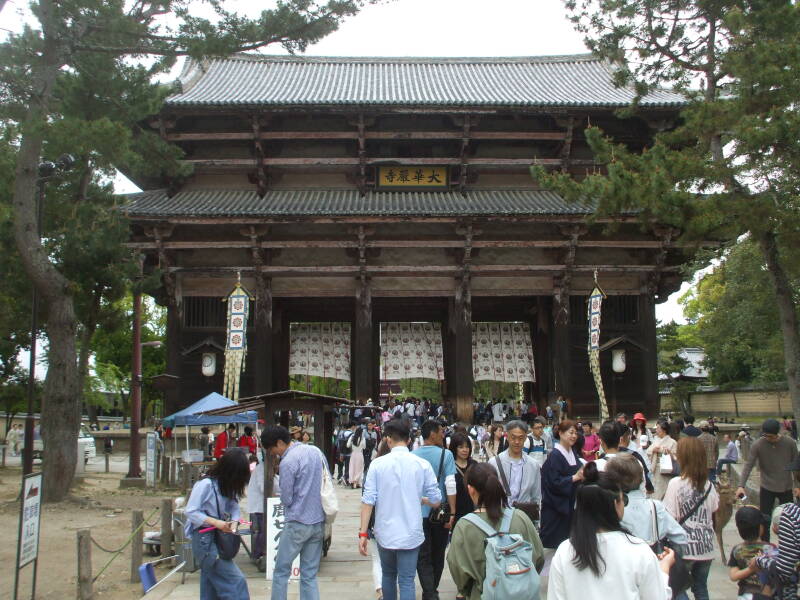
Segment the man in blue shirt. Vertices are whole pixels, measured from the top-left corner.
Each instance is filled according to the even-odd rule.
[[[284,507],[285,523],[278,546],[272,584],[271,600],[286,600],[292,563],[300,554],[300,599],[305,600],[319,600],[317,578],[324,537],[325,514],[322,507],[321,494],[322,473],[324,457],[318,448],[292,440],[288,431],[285,427],[269,425],[261,434],[262,447],[271,455],[281,457],[280,472],[281,501]]]
[[[390,449],[389,453],[374,460],[367,474],[363,489],[359,535],[359,552],[367,557],[368,528],[373,509],[375,510],[375,536],[378,547],[382,571],[382,593],[384,600],[396,600],[398,586],[400,600],[415,600],[414,574],[417,566],[419,550],[424,541],[423,522],[419,506],[439,507],[441,498],[435,475],[429,463],[408,452],[409,429],[401,419],[393,419],[384,425],[383,436]]]
[[[422,506],[423,527],[425,538],[418,555],[417,571],[423,592],[422,600],[438,600],[438,587],[445,564],[445,553],[450,530],[454,524],[456,504],[455,460],[453,454],[442,447],[444,432],[439,422],[430,420],[423,423],[422,430],[423,446],[414,450],[413,454],[428,461],[437,477],[441,498],[447,497],[450,510],[450,519],[443,523],[430,522],[431,507]]]

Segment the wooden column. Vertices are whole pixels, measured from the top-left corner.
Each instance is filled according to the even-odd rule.
[[[571,352],[569,330],[570,315],[569,310],[569,297],[564,288],[557,287],[554,295],[552,307],[552,348],[554,379],[554,390],[556,395],[571,396],[572,392],[571,378]]]
[[[365,403],[374,394],[373,378],[376,371],[374,363],[377,359],[377,355],[374,351],[374,326],[372,316],[372,307],[369,281],[364,281],[360,287],[355,305],[354,326],[352,334],[351,371],[351,398],[358,403]]]
[[[182,321],[180,308],[176,303],[170,302],[167,307],[167,316],[166,339],[167,345],[166,368],[166,373],[177,377],[181,377],[181,367],[182,363],[181,348],[181,337]],[[173,385],[168,387],[165,393],[165,415],[172,414],[181,408],[179,407],[180,397],[180,385]]]
[[[273,315],[271,331],[272,346],[271,350],[272,378],[272,389],[269,391],[283,391],[289,389],[289,373],[290,329],[290,320],[285,310],[279,305],[273,304]]]
[[[473,416],[473,374],[472,351],[472,325],[467,295],[448,299],[448,322],[444,339],[445,345],[444,366],[447,385],[447,400],[454,405],[457,419],[462,423],[471,423]]]
[[[553,389],[553,378],[551,346],[551,308],[548,299],[543,297],[537,297],[537,310],[536,321],[531,323],[531,332],[533,340],[534,360],[536,375],[536,382],[534,386],[534,399],[537,403],[540,415],[544,413],[545,406],[548,401],[550,391]]]
[[[646,416],[653,417],[658,414],[659,401],[658,390],[658,374],[657,359],[655,302],[653,293],[649,289],[639,295],[640,318],[640,330],[641,340],[644,350],[642,358],[643,362],[643,387],[642,392],[644,399],[644,411]]]
[[[273,366],[273,318],[271,284],[270,280],[256,272],[256,296],[257,294],[255,317],[255,350],[254,355],[255,361],[255,387],[254,394],[262,394],[277,391],[274,387]]]

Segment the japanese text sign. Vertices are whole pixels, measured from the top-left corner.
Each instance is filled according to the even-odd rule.
[[[435,167],[413,166],[380,166],[378,170],[377,184],[379,188],[441,188],[446,189],[448,185],[448,170],[446,166]]]

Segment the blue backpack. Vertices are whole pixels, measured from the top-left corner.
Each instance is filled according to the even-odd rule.
[[[495,529],[476,514],[472,513],[462,517],[486,533],[485,548],[485,577],[483,583],[481,600],[539,600],[540,577],[534,566],[532,552],[532,545],[519,534],[510,534],[509,530],[515,509],[506,507],[499,530]]]

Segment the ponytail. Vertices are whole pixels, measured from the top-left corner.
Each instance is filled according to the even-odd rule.
[[[508,506],[507,496],[495,469],[487,463],[475,463],[466,471],[466,484],[472,486],[478,494],[478,500],[475,508],[484,508],[491,523],[500,523],[504,508]]]

